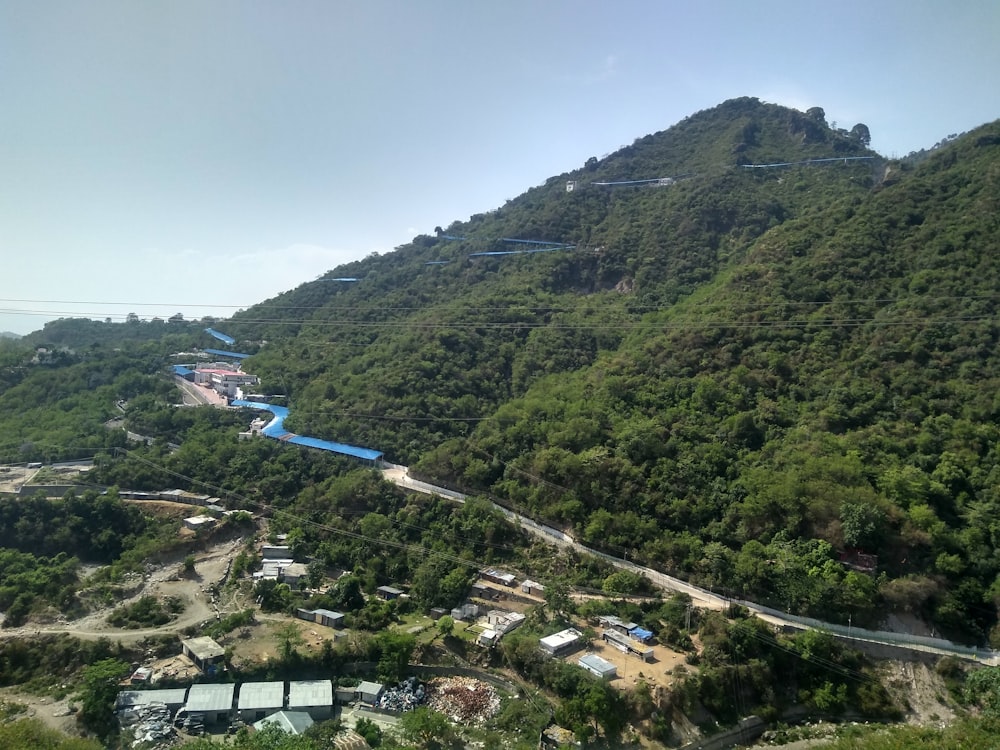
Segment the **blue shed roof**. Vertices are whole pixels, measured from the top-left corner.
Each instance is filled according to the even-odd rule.
[[[638,640],[645,641],[652,638],[652,632],[642,627],[635,627],[629,631],[629,635]]]
[[[173,368],[175,374],[184,377],[194,374],[194,371],[182,365],[174,365]]]
[[[236,340],[232,337],[220,332],[213,329],[211,327],[204,329],[207,334],[208,333],[215,338],[229,345],[234,344]]]
[[[209,348],[202,349],[206,353],[218,356],[230,357],[232,358],[241,359],[250,358],[250,354],[227,351]]]

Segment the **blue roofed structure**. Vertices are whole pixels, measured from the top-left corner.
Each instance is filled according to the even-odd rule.
[[[192,381],[194,380],[194,371],[182,365],[174,365],[173,368],[174,374],[187,380]]]
[[[384,454],[381,451],[324,440],[312,437],[302,436],[290,432],[284,428],[283,423],[291,411],[287,407],[261,402],[242,400],[237,399],[231,402],[231,406],[251,408],[270,412],[274,415],[272,419],[260,432],[267,437],[298,445],[324,450],[372,462],[380,461]]]
[[[238,359],[246,359],[253,355],[248,354],[210,348],[206,348],[202,350],[208,354],[216,356],[233,358]]]
[[[635,627],[629,631],[629,635],[634,639],[645,643],[652,639],[653,633],[647,629],[640,627]]]
[[[214,330],[214,329],[210,327],[203,330],[210,335],[228,345],[233,345],[236,341],[234,338],[218,331]]]

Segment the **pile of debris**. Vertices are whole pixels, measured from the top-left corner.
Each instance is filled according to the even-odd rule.
[[[500,708],[500,697],[491,685],[472,678],[462,677],[451,677],[434,680],[428,684],[428,706],[446,715],[456,722],[479,725],[497,714]]]
[[[413,710],[426,702],[427,697],[425,688],[416,677],[412,676],[394,687],[387,687],[379,698],[377,708],[400,713]]]
[[[172,745],[177,739],[176,733],[171,724],[171,717],[168,707],[163,704],[154,703],[132,708],[119,712],[119,720],[122,726],[130,729],[134,739],[131,747],[166,747]]]

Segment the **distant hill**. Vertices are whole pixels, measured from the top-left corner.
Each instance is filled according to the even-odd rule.
[[[22,335],[7,331],[0,331],[0,339],[20,339]]]

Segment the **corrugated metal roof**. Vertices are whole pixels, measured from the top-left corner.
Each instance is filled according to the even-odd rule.
[[[231,683],[224,684],[195,684],[191,686],[188,692],[186,707],[189,713],[202,712],[219,712],[232,710],[235,691],[235,685]]]
[[[210,327],[204,329],[205,332],[228,345],[232,345],[236,342],[235,338],[221,332],[217,331]]]
[[[238,359],[245,359],[250,357],[252,355],[245,353],[241,353],[210,348],[206,348],[201,351],[217,356],[228,357]]]
[[[333,706],[333,690],[331,680],[313,680],[309,681],[289,681],[288,709],[305,706]]]
[[[578,664],[583,667],[596,672],[602,675],[607,675],[616,673],[617,669],[614,664],[595,654],[587,654],[578,658]]]
[[[239,690],[238,707],[241,710],[280,708],[284,707],[284,682],[248,682],[241,685]]]

